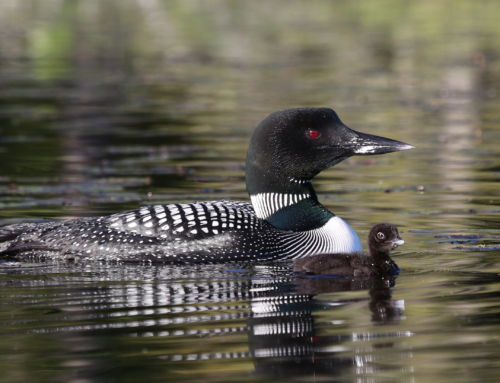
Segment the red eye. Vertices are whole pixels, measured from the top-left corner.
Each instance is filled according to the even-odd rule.
[[[315,139],[319,137],[319,131],[315,130],[309,130],[308,134],[310,138]]]

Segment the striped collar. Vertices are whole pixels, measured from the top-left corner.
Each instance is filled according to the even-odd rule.
[[[301,194],[272,193],[261,193],[250,196],[253,206],[257,216],[262,219],[266,219],[282,208],[295,204],[307,198],[311,198],[310,194],[303,193]]]

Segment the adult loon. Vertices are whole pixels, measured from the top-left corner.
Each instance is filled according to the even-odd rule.
[[[394,261],[391,259],[390,254],[397,246],[404,244],[404,241],[400,238],[398,230],[395,226],[389,223],[378,223],[372,227],[368,236],[369,254],[362,253],[334,254],[321,254],[311,255],[297,260],[294,265],[294,272],[316,275],[341,275],[359,277],[367,276],[390,275],[398,274],[400,270]]]
[[[163,262],[211,262],[222,261],[295,259],[309,255],[330,252],[351,252],[362,251],[362,246],[357,235],[349,225],[321,205],[310,182],[319,173],[353,155],[374,155],[409,149],[414,147],[398,141],[354,131],[345,126],[333,110],[326,108],[301,108],[277,111],[259,123],[251,139],[246,162],[246,184],[252,203],[227,201],[185,203],[149,206],[104,217],[82,218],[64,221],[33,224],[23,223],[0,228],[0,256],[37,256],[68,259],[83,258],[131,261],[145,260]]]

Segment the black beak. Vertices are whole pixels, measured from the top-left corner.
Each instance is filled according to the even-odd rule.
[[[351,155],[374,155],[400,151],[414,148],[414,146],[398,141],[382,137],[359,132],[346,128],[351,132],[349,139],[342,145],[344,149],[346,149],[352,153]]]

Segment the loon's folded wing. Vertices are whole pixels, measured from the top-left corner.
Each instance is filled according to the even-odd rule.
[[[9,241],[14,240],[20,235],[24,233],[28,230],[34,227],[37,224],[29,223],[21,223],[3,227],[0,228],[0,243],[6,242]]]
[[[100,220],[101,224],[120,233],[128,233],[153,238],[162,242],[185,240],[207,239],[218,235],[228,230],[237,229],[250,229],[257,219],[251,204],[243,202],[222,201],[210,202],[181,203],[175,204],[148,206],[125,212],[118,213]]]

